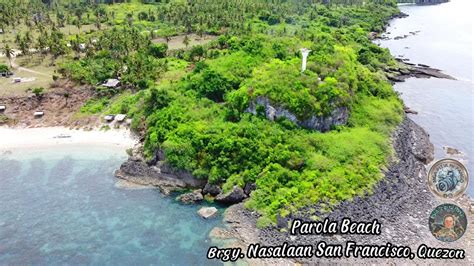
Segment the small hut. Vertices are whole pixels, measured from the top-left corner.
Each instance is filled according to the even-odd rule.
[[[108,122],[112,122],[114,119],[114,115],[106,115],[104,118],[105,121]]]
[[[125,120],[126,116],[125,114],[119,114],[115,116],[115,121],[119,122],[120,123],[121,123]]]
[[[0,105],[0,113],[2,113],[6,110],[6,106],[4,105]]]
[[[22,79],[18,77],[14,78],[14,83],[21,83]]]
[[[115,88],[119,86],[120,85],[120,81],[117,79],[108,79],[107,81],[102,84],[102,86],[109,88]]]

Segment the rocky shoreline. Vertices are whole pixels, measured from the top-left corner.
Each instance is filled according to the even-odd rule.
[[[398,67],[392,67],[385,70],[386,75],[387,79],[393,82],[403,82],[407,79],[412,77],[419,78],[432,78],[448,79],[455,80],[455,78],[449,75],[444,73],[440,70],[436,69],[424,64],[414,64],[410,63],[405,59],[399,58],[395,58],[399,62]]]
[[[327,218],[331,220],[338,221],[345,217],[349,217],[354,221],[371,221],[376,218],[382,225],[382,234],[377,236],[349,235],[291,235],[280,227],[289,220],[281,221],[279,226],[261,229],[255,227],[258,214],[245,209],[242,204],[234,205],[227,209],[224,220],[226,228],[217,229],[211,232],[211,238],[222,239],[236,238],[229,246],[245,248],[251,243],[260,243],[264,245],[280,245],[285,242],[296,245],[313,245],[321,240],[331,244],[343,244],[347,241],[354,241],[360,244],[377,244],[381,245],[390,242],[396,245],[410,246],[414,251],[421,244],[436,247],[463,248],[467,252],[466,260],[470,262],[474,260],[474,250],[466,248],[474,245],[474,235],[468,231],[465,236],[456,242],[448,245],[444,245],[432,236],[428,227],[428,217],[432,210],[441,203],[429,190],[426,183],[426,164],[433,160],[433,146],[430,142],[428,134],[419,126],[406,117],[393,134],[392,141],[396,155],[389,167],[385,172],[385,177],[373,189],[373,193],[344,202],[339,205],[328,214],[318,213],[321,219]],[[381,259],[360,260],[356,259],[340,259],[332,260],[312,258],[305,260],[285,260],[284,264],[309,263],[335,263],[339,264],[356,263],[407,263],[412,261],[403,260]],[[474,202],[466,196],[457,201],[472,220],[474,212]],[[297,214],[287,219],[299,218],[311,222],[311,218],[303,214]],[[283,261],[264,260],[257,263],[275,264]],[[423,261],[415,260],[419,264],[438,262],[431,260]],[[311,206],[318,210],[320,206]]]
[[[259,216],[256,212],[245,209],[242,202],[249,196],[255,186],[246,186],[245,190],[236,187],[228,193],[223,193],[218,186],[208,184],[203,180],[196,179],[190,174],[184,171],[179,171],[166,164],[162,153],[157,153],[155,160],[147,161],[141,156],[140,146],[136,147],[132,155],[115,173],[118,178],[142,185],[152,185],[160,188],[163,193],[168,195],[175,191],[184,191],[194,189],[190,192],[181,194],[177,199],[186,204],[201,202],[205,197],[211,197],[217,202],[230,205],[224,216],[225,229],[218,227],[211,231],[210,237],[216,245],[227,247],[239,247],[245,250],[250,243],[259,243],[263,245],[280,245],[284,243],[301,245],[306,244],[313,245],[321,240],[331,244],[343,244],[347,241],[354,241],[360,244],[384,244],[388,242],[398,245],[410,246],[414,251],[421,244],[436,247],[463,248],[467,253],[467,261],[474,261],[474,252],[466,248],[474,245],[474,234],[468,231],[465,236],[453,244],[445,245],[434,238],[429,231],[427,220],[432,210],[442,202],[430,192],[426,183],[426,167],[433,159],[433,147],[426,132],[406,116],[403,121],[392,135],[392,142],[395,153],[388,168],[384,170],[385,177],[372,189],[372,193],[341,203],[329,213],[316,212],[319,218],[339,221],[346,216],[355,221],[371,221],[376,218],[382,225],[382,234],[378,236],[346,235],[325,235],[295,236],[288,233],[285,227],[294,219],[312,220],[305,210],[285,218],[279,218],[277,226],[261,229],[256,228],[256,222]],[[247,260],[249,264],[286,265],[301,263],[387,263],[400,263],[409,261],[386,259],[356,260],[358,259],[330,260],[313,258],[306,260],[271,259]],[[472,219],[474,212],[474,201],[466,196],[456,201],[463,208],[470,218],[469,224],[474,223]],[[426,261],[416,260],[420,264],[437,262],[430,260]],[[320,210],[320,206],[310,206],[309,208]]]
[[[225,192],[217,185],[210,184],[205,180],[196,178],[190,173],[186,171],[173,168],[166,162],[163,152],[158,152],[152,160],[146,160],[142,155],[142,147],[138,144],[131,152],[129,159],[121,165],[119,169],[114,173],[117,178],[141,185],[147,186],[151,185],[159,188],[164,195],[169,195],[173,192],[184,192],[189,190],[193,191],[180,195],[177,199],[186,204],[197,203],[203,200],[205,196],[211,197],[215,202],[230,205],[238,203],[249,197],[250,193],[255,189],[255,184],[247,184],[243,189],[235,185],[232,190]]]

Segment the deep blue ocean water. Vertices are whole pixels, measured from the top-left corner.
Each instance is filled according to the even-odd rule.
[[[211,220],[205,220],[198,216],[196,212],[200,206],[186,206],[178,203],[171,197],[165,197],[156,189],[133,190],[114,187],[116,180],[112,173],[126,158],[125,152],[117,148],[78,147],[55,147],[55,148],[31,150],[13,150],[11,154],[0,155],[0,264],[29,264],[56,265],[60,264],[127,265],[210,265],[206,258],[206,252],[210,242],[207,235],[213,227],[221,223],[221,217]]]

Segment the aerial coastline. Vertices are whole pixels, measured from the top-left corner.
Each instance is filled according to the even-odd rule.
[[[234,239],[225,247],[240,247],[244,249],[251,243],[256,242],[268,245],[276,245],[283,242],[293,244],[313,244],[323,241],[342,244],[348,241],[357,241],[371,244],[393,242],[410,246],[414,248],[418,245],[427,243],[435,246],[439,243],[431,236],[426,221],[429,214],[434,207],[442,203],[426,188],[427,171],[434,158],[434,149],[427,133],[419,126],[406,116],[400,126],[392,134],[392,144],[396,152],[395,156],[389,166],[384,172],[385,177],[375,188],[372,192],[350,201],[344,202],[330,212],[325,214],[321,213],[321,219],[330,219],[338,221],[346,217],[356,220],[369,221],[375,218],[383,224],[383,232],[382,236],[358,237],[349,237],[340,235],[318,236],[293,236],[287,231],[281,231],[291,219],[282,219],[276,227],[260,229],[252,228],[259,216],[245,209],[243,204],[234,205],[227,210],[225,218],[226,228],[217,228],[209,235],[218,243],[226,239]],[[408,58],[398,58],[400,68],[387,69],[387,77],[394,83],[403,82],[408,78],[440,78],[455,79],[449,75],[443,74],[441,70],[432,68],[421,63],[417,66],[407,62]],[[470,223],[474,223],[474,199],[467,194],[455,201],[471,216]],[[301,263],[334,263],[334,260],[324,260],[311,258],[302,260],[263,260],[269,264],[280,263],[297,265]],[[403,263],[405,260],[384,259],[360,260],[354,258],[338,262],[343,264],[350,263]],[[473,245],[474,235],[472,231],[467,233],[455,246],[460,248]],[[472,262],[474,258],[474,252],[468,250],[466,259]],[[404,110],[408,114],[417,114],[405,105]],[[392,19],[402,19],[409,15],[402,13]],[[261,263],[262,260],[248,260],[252,263]],[[415,260],[419,264],[428,263],[422,260]],[[401,221],[393,217],[405,217]],[[384,34],[373,34],[379,37]],[[302,218],[300,215],[292,218]],[[320,209],[319,205],[313,208]],[[305,218],[311,220],[309,216]]]
[[[291,48],[285,51],[266,36],[256,41],[243,38],[192,35],[193,41],[209,42],[209,54],[217,50],[217,55],[191,54],[195,46],[185,42],[189,34],[154,38],[148,47],[139,41],[148,38],[128,28],[122,29],[124,34],[135,36],[136,55],[125,53],[114,59],[129,64],[153,61],[151,69],[141,65],[146,75],[133,73],[114,80],[121,85],[108,90],[102,88],[113,79],[98,82],[85,65],[95,60],[103,63],[109,55],[101,48],[89,53],[78,51],[67,67],[60,62],[61,77],[55,72],[51,87],[40,91],[27,90],[21,93],[1,92],[0,104],[7,107],[0,114],[0,159],[14,149],[45,148],[59,146],[92,146],[115,147],[127,152],[128,158],[114,172],[117,188],[158,188],[166,197],[180,195],[174,200],[188,206],[204,207],[217,203],[226,206],[222,219],[225,224],[215,227],[209,234],[210,242],[219,246],[248,248],[250,244],[273,245],[310,245],[323,241],[339,244],[354,240],[361,244],[385,244],[390,242],[415,248],[422,244],[440,246],[428,229],[427,218],[435,206],[441,203],[426,186],[426,173],[435,156],[429,134],[409,117],[416,112],[402,102],[391,85],[409,78],[455,79],[442,71],[419,63],[415,65],[376,46],[354,53],[349,46],[359,47],[381,37],[390,19],[403,19],[407,14],[395,12],[396,7],[386,4],[383,15],[367,22],[373,32],[361,27],[357,41],[344,48],[340,39],[331,39],[336,48],[321,47],[340,57],[335,60],[314,55],[313,60],[327,60],[327,65],[311,62],[307,71],[300,69],[299,46],[281,37]],[[294,220],[311,221],[341,221],[346,217],[357,222],[377,220],[382,231],[375,236],[332,234],[314,235],[291,234],[288,227]],[[402,263],[408,261],[395,259],[335,260],[313,258],[299,259],[248,259],[249,264],[352,263]],[[456,201],[474,221],[474,199],[464,196]],[[452,246],[465,248],[474,245],[474,230]],[[162,49],[170,39],[183,39],[179,49]],[[310,85],[324,90],[332,99],[307,91]],[[349,172],[353,181],[345,187],[338,175]],[[465,249],[467,261],[474,262],[474,250]],[[298,41],[309,47],[313,45],[302,33]],[[321,16],[326,16],[329,8],[317,6]],[[342,25],[327,31],[337,36]],[[314,40],[331,34],[317,31]],[[126,72],[128,66],[120,65],[118,73]],[[309,190],[313,193],[306,198],[302,195]],[[294,83],[302,87],[290,91]],[[414,260],[421,264],[432,261]],[[116,121],[119,114],[125,118]],[[188,209],[200,218],[194,209]],[[128,20],[130,28],[134,21]]]

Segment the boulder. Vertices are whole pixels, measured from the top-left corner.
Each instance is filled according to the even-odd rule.
[[[277,227],[280,228],[288,228],[289,218],[287,217],[283,217],[279,214],[278,213],[276,217],[277,219]]]
[[[410,123],[410,131],[409,140],[411,143],[410,147],[413,155],[420,161],[425,164],[429,164],[434,158],[434,148],[433,144],[429,141],[429,134],[421,127],[410,120],[406,123]]]
[[[217,202],[228,204],[233,204],[238,203],[244,200],[247,196],[244,192],[243,189],[238,186],[234,186],[232,190],[233,191],[231,191],[227,193],[220,193],[215,199],[216,203]]]
[[[216,215],[218,211],[217,208],[213,207],[201,207],[203,208],[199,209],[197,213],[202,217],[206,219],[208,219],[215,216]]]
[[[162,192],[167,195],[174,191],[178,191],[187,188],[201,188],[205,186],[206,181],[201,179],[196,178],[186,171],[175,170],[164,162],[160,161],[155,164],[157,165],[150,165],[141,157],[135,154],[132,154],[127,161],[123,163],[115,173],[115,177],[143,185],[151,185],[159,187]]]
[[[187,204],[191,204],[202,201],[203,199],[202,190],[200,189],[196,190],[195,190],[192,192],[183,194],[177,197],[177,200],[181,201],[183,203]]]
[[[222,192],[221,188],[218,185],[207,183],[204,188],[203,191],[203,193],[204,195],[209,194],[213,196],[216,196]]]
[[[153,167],[148,166],[146,163],[134,157],[128,159],[128,161],[124,162],[121,166],[115,173],[115,177],[122,179],[138,184],[143,185],[151,185],[159,187],[162,192],[167,195],[172,192],[178,190],[188,187],[188,185],[182,180],[176,178],[176,176],[164,174],[160,172],[160,169]]]
[[[254,183],[247,183],[244,187],[244,193],[249,196],[250,196],[250,193],[256,189],[256,184]]]

